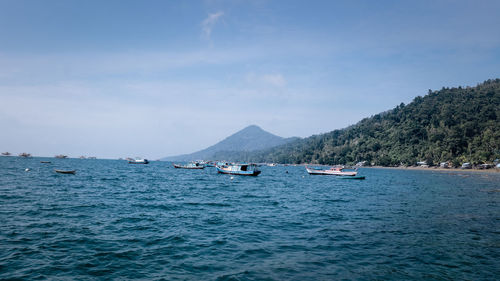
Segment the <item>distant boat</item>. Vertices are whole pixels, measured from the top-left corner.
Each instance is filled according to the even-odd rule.
[[[31,157],[31,154],[23,152],[24,153],[20,153],[19,156],[21,157],[25,157],[26,158]]]
[[[218,173],[229,174],[238,175],[253,176],[257,176],[262,172],[258,169],[256,164],[229,164],[227,165],[218,165],[216,166]]]
[[[0,155],[5,156],[11,156],[11,153],[9,152],[4,152]]]
[[[205,163],[205,167],[215,167],[216,165],[216,163],[212,161],[209,161]]]
[[[40,163],[51,163],[51,161],[40,161]]]
[[[323,169],[311,168],[306,166],[306,168],[307,172],[311,175],[325,175],[346,176],[356,176],[357,174],[357,170],[345,171],[347,170],[343,167],[336,166],[329,169]]]
[[[60,154],[61,155],[55,155],[55,158],[64,159],[68,157],[68,156]]]
[[[205,167],[206,166],[197,162],[192,162],[185,165],[175,164],[173,164],[175,168],[190,169],[204,169]]]
[[[150,162],[146,159],[137,159],[133,160],[129,160],[129,162],[127,163],[132,164],[147,164]]]
[[[57,170],[56,168],[55,172],[63,174],[75,174],[76,172],[76,170]]]

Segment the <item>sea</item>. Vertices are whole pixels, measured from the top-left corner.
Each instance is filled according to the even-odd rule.
[[[498,280],[500,273],[500,173],[477,173],[465,171],[432,171],[362,168],[358,171],[366,180],[346,180],[333,176],[309,176],[303,166],[261,167],[262,173],[256,177],[235,176],[218,174],[214,168],[199,170],[174,169],[171,162],[152,162],[147,165],[130,164],[122,160],[73,159],[0,157],[0,280]],[[55,173],[55,169],[76,169],[76,175]]]

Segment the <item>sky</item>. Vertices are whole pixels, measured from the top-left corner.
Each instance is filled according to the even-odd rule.
[[[451,1],[446,0],[420,1],[273,1],[209,0],[205,1],[47,0],[0,0],[0,150],[14,153],[27,152],[37,156],[67,155],[74,158],[83,155],[101,158],[142,157],[152,159],[192,152],[203,149],[252,124],[283,137],[307,137],[352,125],[364,118],[392,108],[443,87],[474,86],[485,80],[500,77],[500,1]]]

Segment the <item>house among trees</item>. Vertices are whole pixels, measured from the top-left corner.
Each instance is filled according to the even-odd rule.
[[[467,163],[463,163],[461,167],[463,169],[471,169],[472,167],[472,165],[470,163],[466,162]]]
[[[450,167],[450,163],[448,162],[441,162],[440,164],[440,168],[449,168]]]

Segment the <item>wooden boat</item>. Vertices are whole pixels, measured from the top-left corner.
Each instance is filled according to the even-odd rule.
[[[307,172],[311,175],[325,175],[346,176],[356,176],[357,174],[357,170],[346,171],[344,167],[342,166],[338,166],[332,167],[329,169],[325,169],[311,168],[306,166],[306,168]]]
[[[212,161],[209,161],[205,163],[205,167],[215,167],[216,165],[216,163]]]
[[[57,170],[56,168],[55,172],[63,174],[75,174],[76,172],[76,170]]]
[[[147,164],[150,162],[146,159],[137,159],[133,160],[129,160],[129,162],[127,163],[132,164]]]
[[[205,167],[206,166],[197,162],[193,162],[185,165],[175,164],[173,164],[175,168],[190,169],[204,169]]]
[[[217,165],[216,168],[218,172],[218,173],[229,174],[238,175],[253,176],[257,176],[262,172],[258,169],[256,164],[230,164],[226,165]]]

